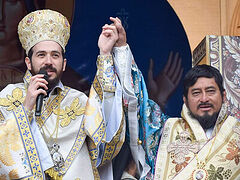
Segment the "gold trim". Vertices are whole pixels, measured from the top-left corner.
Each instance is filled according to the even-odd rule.
[[[41,129],[42,127],[45,122],[50,116],[53,112],[53,110],[57,108],[68,93],[70,90],[70,88],[66,86],[64,86],[64,91],[61,91],[54,99],[47,108],[41,115],[36,118],[38,123],[40,127]]]
[[[22,106],[18,106],[20,107],[14,110],[14,114],[16,118],[16,120],[19,130],[22,140],[25,149],[26,155],[27,153],[29,163],[32,173],[34,177],[40,179],[44,179],[43,174],[44,173],[42,169],[36,146],[34,140],[33,136],[31,131],[29,122],[27,118],[26,112],[25,112],[23,107]]]
[[[113,60],[112,55],[109,55],[105,56],[99,55],[97,59],[97,67],[98,69],[97,74],[96,76],[99,82],[102,87],[104,92],[115,92],[116,87],[115,85],[116,83],[114,69],[113,64]]]
[[[164,177],[165,180],[167,175],[169,165],[170,157],[170,153],[167,152],[167,157],[166,166],[164,167],[168,167],[163,169],[165,169],[163,177]],[[174,130],[179,123],[181,125],[178,120],[173,124],[172,128],[173,126],[172,130],[173,128]],[[171,135],[170,139],[169,137],[170,142],[173,142],[174,136],[173,138],[174,134],[173,136],[174,132],[175,131],[172,131]],[[169,145],[169,142],[168,143]]]
[[[102,88],[98,79],[96,75],[95,77],[92,85],[94,89],[98,95],[101,101],[103,100],[103,93]]]
[[[0,124],[5,122],[5,119],[1,111],[0,112]]]
[[[29,70],[27,70],[25,74],[23,79],[25,80],[27,84],[29,84],[32,76]]]
[[[73,146],[65,161],[64,160],[64,165],[61,169],[59,173],[59,175],[61,175],[65,174],[70,167],[75,157],[78,153],[82,146],[85,140],[86,136],[85,132],[84,131],[84,125],[83,120],[80,127],[80,128],[78,132],[78,134]]]
[[[116,147],[121,147],[123,145],[124,141],[125,140],[121,141],[121,135],[124,123],[124,117],[123,117],[121,122],[120,127],[118,131],[112,140],[108,143],[106,143],[106,144],[102,160],[101,164],[105,164],[106,162],[111,160],[111,159],[117,155],[120,150],[121,149]]]

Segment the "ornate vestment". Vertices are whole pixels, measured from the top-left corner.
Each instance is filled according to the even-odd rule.
[[[161,138],[162,129],[163,125],[167,118],[167,116],[162,113],[158,105],[149,99],[145,82],[143,77],[135,62],[129,46],[128,45],[117,49],[114,51],[114,55],[115,59],[116,70],[122,85],[123,93],[124,104],[127,122],[127,140],[130,146],[131,152],[134,160],[137,166],[138,171],[141,179],[153,179],[155,159],[157,152],[160,136]],[[125,58],[128,61],[124,61]],[[124,72],[123,69],[127,69]]]
[[[0,179],[45,179],[44,172],[56,179],[100,179],[96,167],[100,166],[113,158],[118,153],[125,138],[124,122],[124,118],[122,110],[122,91],[114,72],[112,56],[99,56],[97,62],[98,69],[97,74],[91,87],[89,98],[83,93],[71,88],[63,86],[60,82],[50,93],[44,100],[41,117],[35,118],[34,112],[29,112],[24,108],[22,104],[24,100],[31,75],[27,70],[24,79],[24,83],[15,84],[8,85],[0,94]]]
[[[183,104],[182,114],[182,118],[171,118],[166,121],[158,151],[154,180],[168,180],[172,179],[177,180],[204,180],[202,179],[213,180],[222,179],[235,180],[240,179],[240,166],[239,162],[240,156],[240,124],[239,120],[225,114],[223,108],[220,112],[215,126],[213,130],[212,138],[208,139],[205,132],[197,120],[190,117],[187,107]]]

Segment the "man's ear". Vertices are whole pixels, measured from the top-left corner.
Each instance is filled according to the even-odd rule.
[[[226,91],[224,89],[223,94],[223,102],[226,102],[227,100],[226,95]]]
[[[67,62],[67,61],[66,57],[63,61],[63,73],[65,71]]]
[[[188,99],[184,96],[183,95],[183,100],[186,105],[187,100]]]
[[[28,70],[31,70],[31,61],[29,57],[26,57],[25,59],[25,63],[27,67]]]

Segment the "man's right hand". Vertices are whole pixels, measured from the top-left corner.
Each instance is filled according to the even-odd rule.
[[[28,110],[30,111],[33,110],[34,106],[36,103],[36,99],[38,95],[42,93],[42,94],[47,95],[46,89],[47,91],[48,87],[47,86],[48,82],[44,79],[44,75],[42,74],[38,74],[34,76],[32,76],[32,77],[29,84],[26,95],[25,99],[23,103],[24,107]]]
[[[114,45],[118,39],[118,33],[116,27],[113,25],[105,24],[102,28],[102,32],[99,37],[98,42],[98,46],[100,50],[100,55],[111,55],[112,49]]]

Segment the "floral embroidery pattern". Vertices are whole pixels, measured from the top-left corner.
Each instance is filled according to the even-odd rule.
[[[8,95],[7,94],[7,98],[0,98],[0,106],[8,107],[7,110],[9,111],[13,110],[23,103],[24,99],[22,90],[19,88],[17,88],[12,91],[12,96]]]
[[[14,169],[10,171],[9,174],[10,179],[17,179],[18,178],[18,174],[16,169]]]
[[[0,146],[1,151],[0,156],[0,161],[7,166],[11,166],[15,164],[11,154],[11,151],[18,151],[22,146],[19,140],[17,139],[20,139],[20,134],[19,136],[17,125],[14,124],[14,120],[10,120],[12,119],[8,120],[6,125],[4,125],[0,126],[0,139],[1,137]]]
[[[230,152],[226,155],[226,159],[232,161],[233,159],[236,165],[240,164],[239,163],[240,157],[240,151],[239,147],[238,147],[235,139],[231,140],[228,144],[227,151]]]
[[[192,158],[188,157],[186,157],[180,160],[181,159],[177,159],[179,158],[183,158],[182,157],[178,157],[178,158],[175,158],[178,160],[173,160],[172,163],[175,164],[176,164],[175,169],[175,170],[177,173],[188,165],[188,161]],[[182,161],[181,162],[181,163],[178,162]]]
[[[223,180],[223,173],[222,175],[224,168],[222,167],[218,167],[216,170],[216,167],[214,165],[210,164],[210,166],[208,170],[207,169],[209,177],[207,178],[210,180],[219,180],[217,179]]]
[[[70,106],[71,107],[67,106],[66,105],[65,110],[63,109],[59,109],[57,108],[53,110],[53,111],[55,115],[59,115],[59,119],[62,120],[60,124],[62,126],[60,127],[65,127],[69,125],[71,121],[71,120],[75,120],[77,116],[79,116],[83,114],[84,114],[85,110],[85,107],[81,107],[81,104],[79,104],[79,98],[75,98]]]
[[[222,66],[223,75],[225,80],[224,79],[224,84],[227,95],[228,109],[229,113],[237,118],[240,118],[239,98],[240,78],[240,63],[239,56],[240,58],[239,43],[239,38],[237,37],[231,36],[233,37],[227,36],[223,36],[222,38],[223,42],[222,47],[223,47],[222,56],[222,64],[225,64],[226,66]]]
[[[169,153],[172,152],[174,154],[172,163],[176,164],[175,168],[176,172],[178,172],[187,165],[189,160],[190,160],[190,157],[186,157],[190,152],[197,153],[199,149],[199,145],[196,143],[192,143],[192,141],[190,137],[190,133],[186,131],[182,131],[176,138],[177,140],[174,142],[168,145],[167,150]]]
[[[229,161],[235,161],[233,162],[237,165],[239,165],[240,159],[240,131],[239,126],[234,126],[233,128],[233,132],[234,132],[238,135],[238,139],[235,138],[229,141],[228,145],[227,143],[227,149],[226,147],[227,153],[223,153],[219,155],[220,159],[218,160],[222,162]]]
[[[231,169],[227,169],[227,170],[223,172],[223,175],[225,179],[229,179],[231,177],[232,173]]]

